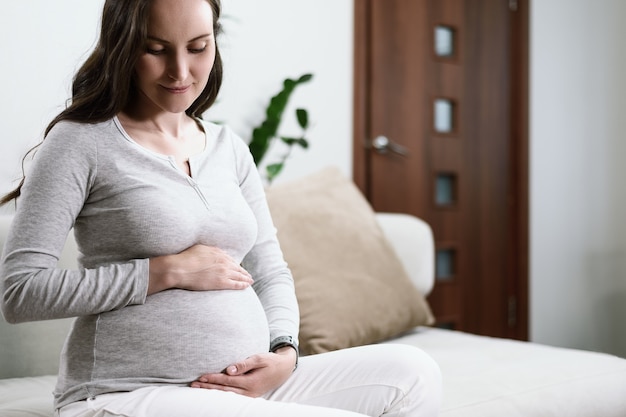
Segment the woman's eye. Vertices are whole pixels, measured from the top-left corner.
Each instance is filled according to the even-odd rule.
[[[202,46],[204,47],[196,48],[190,48],[188,49],[190,53],[198,54],[204,52],[206,50],[206,46]]]
[[[146,51],[148,54],[157,55],[163,54],[165,51],[165,49],[161,48],[152,48],[148,47],[147,46]]]

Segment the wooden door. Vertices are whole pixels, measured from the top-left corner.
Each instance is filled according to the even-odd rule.
[[[412,213],[428,222],[433,229],[436,243],[436,285],[429,299],[440,326],[500,337],[527,339],[527,241],[528,212],[527,167],[527,35],[528,19],[527,0],[355,0],[355,64],[354,179],[377,211]]]

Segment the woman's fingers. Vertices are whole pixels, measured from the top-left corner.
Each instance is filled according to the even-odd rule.
[[[245,289],[250,286],[253,282],[251,275],[230,256],[219,248],[200,245],[196,245],[181,253],[186,259],[188,268],[187,275],[190,281],[187,285],[192,287],[188,289],[207,290]]]

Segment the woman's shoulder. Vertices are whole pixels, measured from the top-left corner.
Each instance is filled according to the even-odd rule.
[[[227,125],[203,120],[199,120],[205,131],[208,138],[214,140],[216,144],[225,144],[234,148],[238,152],[244,149],[247,149],[247,145],[244,140]]]
[[[115,134],[114,125],[112,120],[95,123],[87,123],[64,120],[56,123],[50,130],[42,143],[42,149],[47,149],[47,152],[54,154],[63,153],[69,157],[81,155],[95,157],[100,142],[110,142],[111,135]]]
[[[234,132],[230,129],[228,125],[223,124],[209,121],[201,119],[197,119],[198,122],[206,132],[207,136],[221,139],[223,138],[227,138],[234,135]]]
[[[67,120],[63,120],[56,123],[50,130],[45,140],[51,139],[56,140],[71,141],[81,143],[87,138],[96,139],[102,137],[110,136],[115,130],[113,119],[110,119],[105,121],[93,123],[80,122]]]
[[[112,118],[104,121],[91,123],[89,122],[79,122],[71,120],[62,120],[56,123],[50,130],[49,135],[65,134],[69,132],[79,132],[83,133],[89,132],[96,133],[100,131],[104,132],[105,131],[109,132],[114,123]]]

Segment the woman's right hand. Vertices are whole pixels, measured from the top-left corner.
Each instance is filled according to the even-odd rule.
[[[253,282],[251,275],[227,254],[219,248],[201,245],[195,245],[178,254],[161,256],[150,259],[150,266],[148,295],[171,288],[176,288],[197,291],[222,290],[240,290],[248,288]]]

